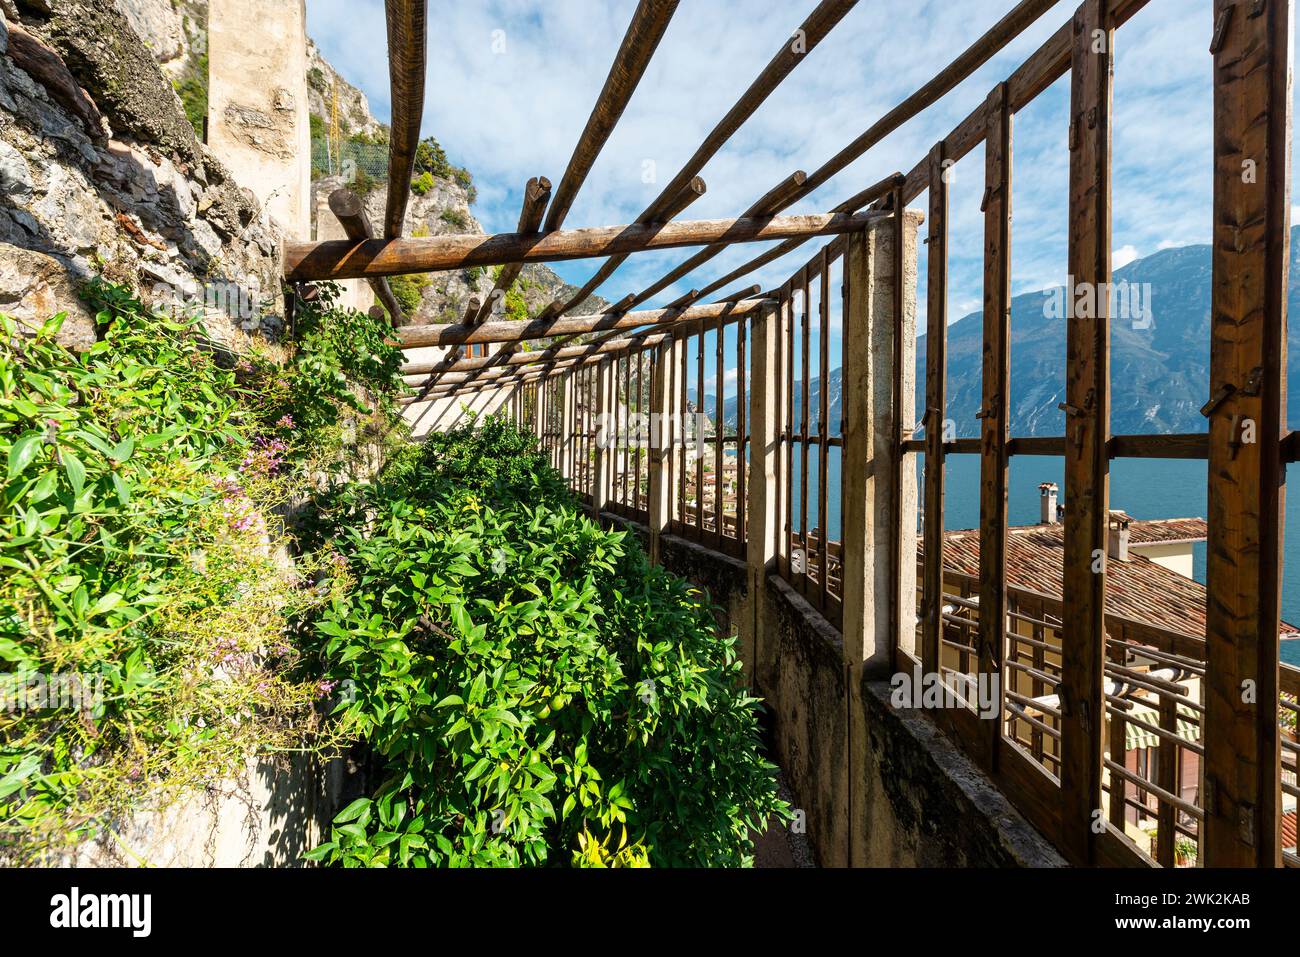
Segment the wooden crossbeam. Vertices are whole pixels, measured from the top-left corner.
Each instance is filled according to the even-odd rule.
[[[526,185],[517,230],[518,235],[538,234],[551,194],[551,181],[545,177],[533,177]],[[523,267],[521,263],[511,263],[502,266],[492,290],[474,320],[475,324],[485,321],[497,308],[517,278]]]
[[[783,42],[780,49],[746,91],[718,123],[687,162],[636,221],[641,224],[670,221],[674,214],[670,209],[684,188],[779,85],[829,33],[856,4],[857,0],[822,0],[794,34]],[[601,285],[621,265],[621,260],[604,266],[566,302],[555,301],[543,312],[544,316],[559,314],[577,307]]]
[[[350,241],[298,242],[284,243],[285,276],[289,282],[335,280],[451,270],[515,263],[552,262],[719,243],[742,243],[839,234],[861,230],[881,214],[868,212],[853,214],[825,214],[690,221],[647,225],[636,224],[540,234],[456,235],[354,243]]]
[[[553,360],[560,360],[590,355],[615,353],[654,340],[654,336],[634,338],[622,333],[620,338],[611,339],[604,342],[572,346],[557,350],[547,350],[543,352],[516,352],[502,367],[515,367]],[[462,359],[448,368],[449,373],[468,372],[486,367],[491,359],[481,357]],[[412,379],[436,370],[437,364],[416,362],[404,365],[401,370],[405,378]],[[407,384],[421,384],[421,380]]]
[[[561,228],[575,198],[632,96],[661,40],[678,5],[678,0],[640,0],[596,103],[580,136],[547,215],[544,231],[551,232]]]
[[[331,210],[342,226],[349,240],[361,242],[373,239],[375,235],[361,200],[352,190],[341,188],[330,194],[329,203]],[[379,301],[387,311],[391,324],[398,325],[406,319],[386,278],[378,277],[368,281]]]
[[[404,349],[423,347],[487,343],[506,343],[549,338],[574,333],[590,333],[618,329],[628,330],[643,326],[666,326],[715,318],[721,314],[730,317],[746,315],[759,308],[766,300],[750,299],[735,303],[722,303],[679,309],[648,310],[624,314],[610,312],[589,316],[565,317],[549,320],[535,320],[528,322],[494,321],[475,326],[463,324],[442,324],[405,327],[396,331]]]
[[[427,32],[426,0],[385,0],[389,55],[391,100],[392,104],[387,205],[384,226],[384,239],[396,239],[402,235],[420,137],[425,89]]]

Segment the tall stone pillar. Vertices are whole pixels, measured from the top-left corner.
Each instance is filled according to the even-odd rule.
[[[309,237],[311,221],[310,196],[311,147],[307,87],[307,46],[305,0],[210,0],[208,18],[209,90],[208,144],[241,186],[250,189],[268,212],[293,237]]]

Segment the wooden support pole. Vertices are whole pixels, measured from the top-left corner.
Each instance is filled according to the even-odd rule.
[[[822,0],[789,39],[784,40],[776,54],[741,97],[718,123],[687,162],[636,221],[640,224],[669,222],[677,213],[672,210],[690,183],[725,143],[758,108],[778,85],[794,70],[856,4],[858,0]],[[554,303],[542,314],[549,316],[572,309],[591,294],[615,271],[622,260],[608,263],[565,304]]]
[[[986,721],[975,743],[978,758],[988,769],[996,766],[1002,712],[1001,677],[1007,606],[1006,582],[1009,380],[1011,161],[1011,117],[1006,98],[1006,84],[998,85],[986,101],[987,138],[984,240],[983,357],[981,428],[981,462],[978,675],[997,686],[997,717]]]
[[[1212,262],[1210,395],[1227,395],[1209,414],[1205,758],[1204,775],[1205,816],[1201,841],[1204,867],[1281,865],[1280,808],[1279,639],[1284,493],[1280,443],[1286,405],[1287,302],[1290,227],[1291,59],[1293,4],[1290,0],[1214,0],[1214,224]]]
[[[678,0],[640,0],[596,102],[571,157],[546,220],[545,232],[553,232],[561,227],[582,185],[629,102],[664,34],[678,5]]]
[[[720,303],[681,309],[649,310],[624,314],[610,312],[590,316],[568,317],[527,322],[491,322],[475,327],[464,324],[448,324],[408,326],[397,331],[404,350],[419,347],[534,340],[570,334],[584,334],[619,329],[625,330],[644,326],[667,327],[714,319],[721,314],[730,318],[745,315],[760,308],[764,300],[745,300],[737,303]]]
[[[420,137],[425,91],[427,33],[427,0],[385,0],[388,41],[392,114],[389,162],[389,186],[383,238],[393,241],[402,235]]]
[[[1063,850],[1078,865],[1096,861],[1095,825],[1102,817],[1106,571],[1108,522],[1110,387],[1110,320],[1109,287],[1111,275],[1111,114],[1114,34],[1106,25],[1106,0],[1084,0],[1073,19],[1074,49],[1071,79],[1069,272],[1075,289],[1091,289],[1096,307],[1067,317],[1065,500],[1063,578],[1062,675],[1058,691],[1061,696],[1061,789],[1065,802],[1062,819]],[[1123,754],[1111,758],[1123,765]]]
[[[573,467],[575,447],[575,428],[577,409],[576,399],[578,380],[578,375],[566,374],[557,383],[561,396],[560,446],[559,450],[561,475],[572,487],[575,476]]]
[[[768,575],[776,571],[778,553],[779,521],[777,472],[780,458],[781,310],[773,304],[755,315],[750,327],[749,362],[749,396],[748,419],[750,434],[748,485],[746,491],[746,558],[749,582],[748,592],[754,645],[750,654],[751,680],[758,674],[759,646],[769,634],[764,622],[763,607]]]
[[[548,234],[456,235],[353,243],[348,240],[284,243],[285,276],[289,282],[333,280],[452,270],[515,263],[553,262],[717,243],[748,243],[791,238],[836,235],[860,230],[882,215],[876,211],[851,214],[825,214],[690,221],[647,225],[629,225],[576,230],[563,230]]]
[[[618,436],[615,422],[616,404],[616,392],[614,378],[615,360],[605,359],[596,368],[596,399],[594,411],[594,471],[592,485],[592,515],[597,522],[610,503],[613,485],[614,467],[618,450]]]
[[[662,537],[670,527],[674,494],[674,454],[676,437],[673,420],[675,352],[680,347],[677,339],[669,339],[658,347],[651,375],[648,472],[648,494],[649,556],[653,564],[662,564]]]
[[[374,238],[373,229],[365,213],[364,206],[359,197],[350,189],[340,188],[330,194],[329,206],[343,228],[349,240],[356,242],[363,242]],[[389,316],[390,324],[396,326],[405,321],[405,317],[387,279],[381,277],[370,280],[371,288]]]
[[[551,193],[551,183],[549,179],[540,176],[531,178],[525,186],[522,206],[517,228],[517,233],[522,235],[538,233]],[[474,319],[473,324],[480,324],[493,314],[504,301],[506,295],[524,267],[519,263],[511,263],[501,267],[493,288]]]
[[[942,634],[945,449],[947,310],[948,240],[948,168],[944,164],[944,144],[938,143],[930,153],[928,236],[926,369],[925,452],[924,566],[923,585],[925,602],[921,656],[924,674],[940,675],[940,638]]]

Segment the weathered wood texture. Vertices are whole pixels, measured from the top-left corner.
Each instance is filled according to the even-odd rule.
[[[1217,0],[1214,4],[1214,218],[1213,222],[1210,395],[1229,393],[1210,413],[1207,581],[1207,634],[1205,811],[1202,845],[1204,866],[1277,866],[1282,861],[1279,816],[1280,732],[1277,713],[1283,482],[1279,443],[1285,406],[1286,314],[1289,250],[1292,0]]]
[[[376,238],[360,198],[350,190],[341,187],[329,196],[329,205],[351,242],[362,242]],[[402,323],[406,318],[387,280],[381,277],[370,280],[369,284],[390,318],[390,323],[396,326]]]
[[[420,137],[425,93],[427,33],[427,0],[385,0],[388,43],[392,113],[390,126],[389,185],[384,226],[384,239],[397,239],[402,235]]]
[[[1111,114],[1114,34],[1105,25],[1105,0],[1085,0],[1073,19],[1073,52],[1069,146],[1070,166],[1068,264],[1075,285],[1098,290],[1094,310],[1067,318],[1064,556],[1061,699],[1061,785],[1068,805],[1063,810],[1064,851],[1076,864],[1094,861],[1094,815],[1101,807],[1106,574],[1108,517],[1110,382],[1109,284],[1111,276]]]
[[[551,262],[719,243],[742,243],[858,232],[881,214],[873,212],[850,214],[826,214],[691,221],[654,225],[637,224],[539,234],[458,235],[353,243],[347,240],[284,244],[285,276],[291,282],[364,278],[519,263]]]
[[[927,317],[925,447],[923,614],[921,656],[924,673],[934,675],[940,674],[940,640],[943,624],[943,578],[942,569],[944,514],[946,379],[949,178],[941,142],[931,150],[928,216]]]
[[[1009,420],[1011,149],[1012,114],[1008,108],[1006,83],[998,85],[987,98],[986,178],[983,208],[984,224],[983,359],[981,426],[980,537],[978,656],[978,674],[996,677],[1000,689],[1006,615],[1007,480]],[[986,767],[995,768],[1000,742],[1001,700],[999,695],[997,721],[983,721],[977,744],[977,756]]]

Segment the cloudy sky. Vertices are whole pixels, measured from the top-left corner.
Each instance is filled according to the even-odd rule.
[[[429,70],[424,132],[440,140],[452,161],[471,170],[480,194],[474,212],[490,233],[515,228],[523,183],[539,173],[558,183],[636,5],[632,0],[435,0],[430,5]],[[916,0],[908,4],[864,1],[808,57],[702,171],[709,192],[689,209],[691,219],[734,216],[795,169],[812,171],[937,72],[1011,8],[1014,0]],[[1113,242],[1117,266],[1169,246],[1209,241],[1211,187],[1210,4],[1205,0],[1154,0],[1116,35]],[[567,218],[569,228],[632,222],[816,4],[813,0],[683,0],[644,79]],[[1017,294],[1063,283],[1066,262],[1068,76],[1015,117],[1013,155],[1013,292]],[[793,212],[823,211],[891,172],[906,171],[1072,14],[1078,0],[1059,4],[975,75],[793,208]],[[309,30],[331,62],[369,95],[375,113],[386,120],[389,111],[383,0],[308,0]],[[979,308],[981,295],[983,148],[956,165],[952,196],[951,321]],[[679,251],[634,256],[600,291],[612,302],[651,283],[690,253]],[[760,250],[750,245],[735,246],[650,304],[660,304],[722,275]],[[775,287],[813,252],[810,245],[745,280]],[[567,282],[582,283],[594,267],[587,262],[555,265]]]

